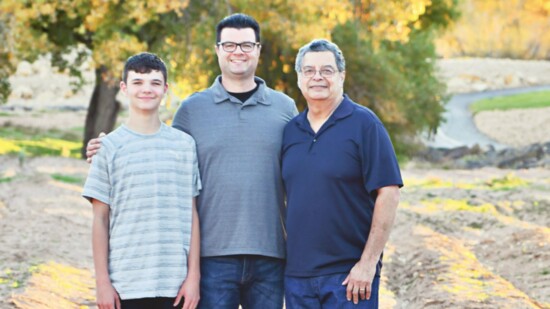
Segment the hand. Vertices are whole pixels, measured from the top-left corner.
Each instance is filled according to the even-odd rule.
[[[101,147],[101,138],[106,135],[104,132],[101,132],[98,137],[98,138],[91,139],[88,143],[86,149],[86,155],[87,159],[85,160],[89,163],[93,162],[92,161],[92,158],[97,152]]]
[[[99,309],[121,309],[121,303],[120,298],[117,292],[110,282],[107,284],[96,285],[96,291],[97,305]]]
[[[372,267],[369,267],[360,261],[351,269],[351,271],[341,285],[347,285],[346,294],[348,301],[350,301],[353,299],[354,304],[358,304],[360,298],[361,300],[370,299],[371,293],[372,284],[376,270],[376,266]]]
[[[174,306],[177,306],[182,300],[184,301],[183,305],[183,309],[195,309],[199,303],[200,297],[200,291],[199,280],[187,277],[182,285],[175,299]]]

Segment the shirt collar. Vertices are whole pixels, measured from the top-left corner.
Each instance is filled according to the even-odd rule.
[[[210,88],[212,90],[214,97],[214,103],[220,103],[228,101],[241,104],[242,102],[230,95],[226,90],[221,83],[221,75],[216,77],[214,82]],[[255,105],[258,103],[265,105],[271,105],[271,102],[267,98],[267,87],[264,80],[258,77],[254,77],[254,80],[258,87],[257,91],[250,97],[255,99],[254,100],[248,101],[248,105]]]
[[[342,101],[327,121],[331,122],[331,123],[347,117],[352,114],[354,108],[351,100],[347,94],[344,94]],[[309,109],[307,107],[303,112],[298,115],[296,119],[297,123],[300,127],[307,127],[308,125],[307,114]]]

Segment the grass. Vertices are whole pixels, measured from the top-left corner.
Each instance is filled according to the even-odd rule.
[[[522,109],[529,108],[535,108],[550,107],[550,91],[538,91],[534,92],[506,96],[490,98],[477,101],[470,105],[470,109],[474,114],[482,111],[497,110]]]
[[[0,178],[0,183],[5,183],[9,182],[13,180],[13,177],[2,177],[4,178]]]
[[[43,129],[14,126],[7,124],[0,128],[0,154],[17,154],[20,156],[58,156],[79,158],[82,144],[81,140],[82,136],[82,128],[71,128],[66,131],[56,130],[58,129],[44,130]]]
[[[77,177],[68,175],[60,174],[51,174],[51,177],[55,180],[66,183],[73,184],[82,184],[85,182],[84,181],[81,177]]]

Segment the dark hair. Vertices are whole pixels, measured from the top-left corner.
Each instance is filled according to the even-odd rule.
[[[133,71],[139,73],[149,73],[154,70],[159,71],[163,74],[165,85],[167,82],[167,71],[166,66],[162,59],[155,54],[146,52],[143,52],[132,56],[128,58],[125,64],[122,79],[126,84],[129,71]]]
[[[260,27],[258,23],[255,19],[248,15],[240,13],[236,13],[228,16],[221,20],[218,24],[216,30],[217,32],[216,43],[220,43],[220,37],[221,33],[224,28],[233,28],[240,29],[251,28],[255,31],[256,42],[260,43]]]
[[[296,72],[301,72],[303,58],[307,53],[312,52],[319,52],[328,51],[332,52],[335,58],[336,63],[338,71],[342,72],[345,71],[345,60],[342,52],[336,44],[329,41],[325,39],[315,39],[301,47],[296,58],[295,68]]]

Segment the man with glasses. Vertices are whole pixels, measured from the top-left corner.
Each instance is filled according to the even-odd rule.
[[[280,162],[280,153],[284,125],[298,113],[294,101],[287,96],[268,87],[263,80],[255,76],[261,48],[259,24],[251,17],[243,14],[234,14],[223,19],[217,26],[217,42],[215,47],[221,72],[210,88],[192,95],[181,104],[173,120],[173,126],[191,135],[196,142],[203,188],[197,202],[197,207],[201,224],[201,296],[199,308],[238,308],[240,304],[244,308],[282,308],[283,298],[283,280],[285,245],[283,230],[284,198]]]
[[[287,308],[378,308],[378,292],[382,253],[391,229],[399,200],[399,187],[403,185],[397,160],[389,137],[382,123],[371,110],[355,103],[343,92],[345,76],[345,60],[338,46],[326,40],[314,40],[301,48],[297,56],[295,68],[298,74],[298,85],[307,102],[307,109],[286,125],[283,136],[282,171],[287,197],[287,261],[285,275],[285,296]]]

